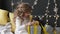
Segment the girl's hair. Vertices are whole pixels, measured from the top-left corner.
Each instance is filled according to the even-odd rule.
[[[17,16],[21,17],[19,18],[23,17],[23,13],[26,12],[31,12],[32,8],[31,7],[28,3],[22,3],[18,4],[14,12],[14,23]]]

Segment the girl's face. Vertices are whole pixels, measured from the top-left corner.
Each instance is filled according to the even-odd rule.
[[[24,12],[24,17],[28,17],[30,14],[30,12]]]

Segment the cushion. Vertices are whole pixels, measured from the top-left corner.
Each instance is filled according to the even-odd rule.
[[[0,9],[0,25],[6,25],[6,24],[8,20],[8,11]]]
[[[10,20],[12,27],[11,31],[12,30],[13,33],[15,30],[15,23],[13,22],[14,14],[10,12],[9,14]]]

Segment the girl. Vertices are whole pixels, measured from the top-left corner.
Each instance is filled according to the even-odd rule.
[[[26,27],[29,25],[34,24],[34,20],[33,22],[30,22],[29,16],[30,16],[32,8],[31,7],[28,3],[22,3],[18,5],[14,13],[14,21],[16,25],[15,34],[28,34]]]

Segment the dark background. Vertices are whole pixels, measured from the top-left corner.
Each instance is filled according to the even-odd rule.
[[[48,0],[38,0],[37,3],[37,5],[35,5],[33,10],[32,15],[41,16],[45,14],[46,7],[48,2]],[[13,11],[11,10],[15,10],[13,9],[17,6],[17,2],[21,1],[19,0],[0,0],[0,8],[3,9],[7,10],[11,12]],[[49,11],[48,15],[52,15],[52,17],[47,19],[49,19],[49,23],[48,21],[49,25],[52,25],[53,27],[55,20],[55,18],[53,17],[55,14],[54,10],[53,12],[54,5],[54,1],[52,0],[50,0],[51,5],[50,3],[49,7]],[[57,5],[58,4],[57,8],[58,6],[58,15],[60,16],[60,6],[59,2],[60,4],[60,0],[56,0]],[[23,2],[27,2],[32,6],[35,0],[23,0]],[[57,26],[60,26],[60,17],[59,18],[57,21],[59,22],[57,22]],[[14,5],[12,8],[11,4],[13,1]],[[46,20],[46,17],[44,17],[45,19],[43,20]],[[45,21],[44,23],[46,23]]]

